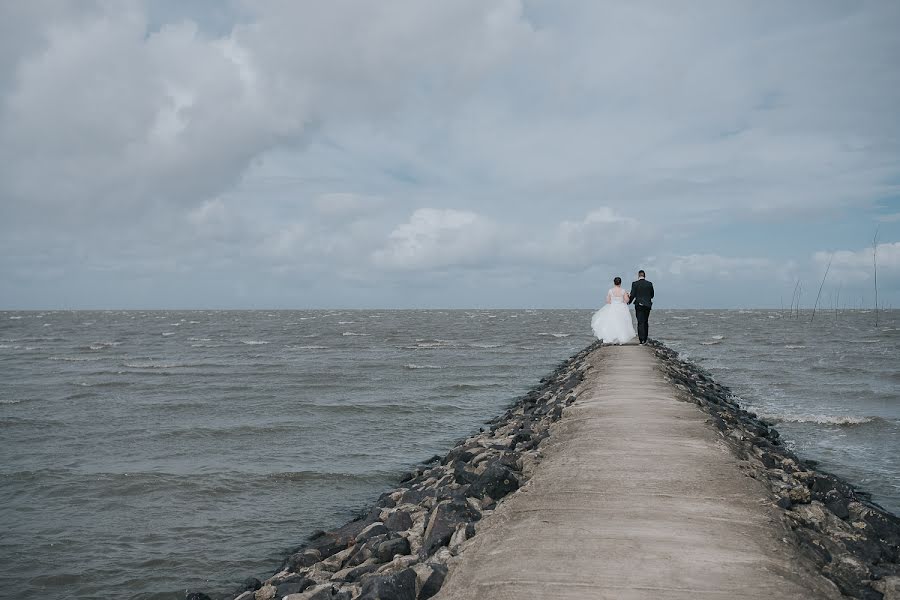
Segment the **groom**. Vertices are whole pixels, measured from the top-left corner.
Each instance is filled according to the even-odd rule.
[[[632,283],[629,300],[630,305],[633,301],[635,305],[635,313],[637,321],[637,331],[640,344],[645,344],[648,338],[649,316],[652,306],[652,300],[654,296],[654,290],[652,282],[645,279],[645,272],[642,270],[638,270],[638,280]]]

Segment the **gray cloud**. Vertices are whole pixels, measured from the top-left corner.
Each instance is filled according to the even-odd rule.
[[[483,297],[521,305],[521,290],[541,280],[571,287],[570,303],[590,303],[597,279],[632,270],[635,263],[654,266],[687,302],[687,289],[707,273],[752,281],[774,271],[784,281],[818,265],[823,235],[833,247],[859,248],[852,236],[881,221],[884,240],[900,239],[895,213],[900,192],[899,41],[900,8],[888,3],[693,4],[676,9],[665,3],[416,2],[306,4],[273,0],[223,3],[10,3],[0,8],[0,272],[13,282],[0,303],[19,306],[42,301],[54,281],[82,304],[108,305],[79,278],[105,290],[121,286],[113,305],[129,304],[128,289],[159,288],[153,299],[203,306],[214,281],[216,301],[244,305],[248,290],[260,290],[259,302],[344,304],[361,289],[388,305],[410,300],[478,304]],[[789,253],[768,237],[773,223],[820,229],[821,235],[802,233]],[[715,301],[724,304],[771,301],[749,289]],[[735,231],[760,241],[732,248]],[[550,285],[534,303],[555,304]],[[402,296],[403,286],[417,286],[421,295]],[[189,275],[207,285],[183,285]],[[834,266],[850,280],[853,268]]]

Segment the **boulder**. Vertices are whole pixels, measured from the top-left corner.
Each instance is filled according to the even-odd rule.
[[[474,481],[471,486],[470,491],[471,495],[481,498],[489,496],[496,501],[519,487],[519,480],[515,473],[496,459],[490,463],[486,468]]]
[[[432,511],[424,534],[423,551],[426,555],[432,554],[438,547],[447,545],[458,524],[481,519],[481,515],[466,501],[457,499],[452,499],[440,502]]]
[[[363,579],[361,594],[358,600],[416,600],[416,575],[414,569],[408,568],[400,572],[386,575],[369,576]]]
[[[390,539],[383,541],[376,546],[373,555],[379,562],[383,563],[392,560],[395,555],[406,555],[410,553],[410,543],[406,538],[398,537],[399,538]]]
[[[297,581],[293,581],[276,585],[276,598],[280,598],[292,594],[296,594],[304,591],[311,587],[315,584],[315,581],[309,578],[304,577]]]
[[[429,564],[432,573],[423,581],[419,594],[419,600],[426,600],[436,595],[442,586],[446,577],[448,570],[447,566],[442,564]]]
[[[408,512],[401,510],[397,510],[389,515],[385,521],[384,524],[389,530],[397,532],[401,531],[405,531],[409,529],[413,526],[413,522],[412,518]]]
[[[256,600],[272,600],[276,597],[277,591],[276,587],[270,584],[261,587],[256,591],[254,596]]]

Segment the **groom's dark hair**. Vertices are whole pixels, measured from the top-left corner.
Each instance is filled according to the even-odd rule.
[[[638,276],[640,277],[644,277],[646,276],[644,270],[639,270],[638,272]]]
[[[616,276],[613,281],[614,281],[614,285],[620,285],[621,283],[621,278],[617,276]]]

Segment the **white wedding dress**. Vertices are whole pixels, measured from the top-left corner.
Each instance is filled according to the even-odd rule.
[[[620,344],[627,342],[634,338],[636,334],[628,307],[624,300],[625,290],[613,287],[607,294],[608,303],[595,312],[591,320],[591,324],[594,334],[605,343]]]

